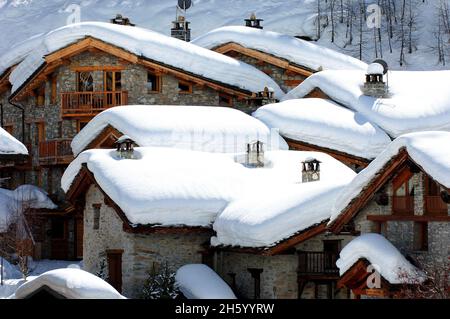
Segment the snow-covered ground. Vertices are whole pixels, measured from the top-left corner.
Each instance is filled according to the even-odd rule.
[[[341,276],[347,272],[357,261],[364,258],[369,261],[372,265],[390,284],[417,283],[424,280],[424,274],[410,263],[399,251],[394,245],[381,235],[377,234],[363,234],[353,240],[343,248],[337,261],[336,264],[340,271]]]
[[[247,143],[257,140],[263,141],[266,150],[288,149],[288,145],[279,135],[277,130],[271,130],[260,121],[236,109],[226,107],[180,106],[136,105],[134,106],[125,106],[109,109],[99,114],[86,125],[74,138],[71,145],[73,152],[76,156],[82,151],[100,134],[103,129],[109,125],[128,136],[140,146],[152,146],[171,147],[202,151],[228,153],[245,152]]]
[[[385,98],[376,98],[364,95],[362,89],[365,79],[365,72],[347,71],[325,71],[314,74],[297,87],[286,94],[282,100],[299,99],[305,96],[315,88],[319,88],[333,100],[359,113],[384,130],[392,137],[397,137],[403,134],[419,131],[440,130],[450,130],[450,92],[449,88],[450,78],[450,71],[430,71],[426,72],[394,71],[390,72],[385,80],[389,82],[389,96]]]
[[[433,132],[423,132],[407,134],[400,137],[390,144],[387,149],[380,154],[368,167],[358,174],[350,184],[344,189],[335,202],[330,223],[337,219],[351,201],[358,196],[361,192],[391,159],[397,155],[402,148],[406,148],[407,152],[414,162],[418,164],[421,168],[435,180],[445,187],[450,188],[450,148],[445,146],[450,144],[450,132],[437,131]]]
[[[16,139],[2,128],[0,126],[0,155],[5,154],[17,154],[28,155],[28,151],[26,147],[21,142]]]
[[[67,192],[84,163],[93,174],[98,184],[124,212],[132,224],[156,224],[166,226],[209,226],[213,225],[218,235],[213,240],[213,245],[231,245],[257,247],[269,246],[302,230],[329,218],[333,202],[340,190],[352,180],[355,174],[350,168],[326,154],[313,152],[281,151],[269,151],[264,153],[265,166],[260,168],[250,168],[242,164],[245,154],[225,154],[201,152],[171,148],[140,147],[134,150],[135,159],[129,160],[119,159],[115,150],[94,149],[83,152],[69,165],[62,179],[62,189]],[[319,182],[302,183],[301,162],[314,157],[322,162]]]
[[[186,298],[191,299],[236,299],[236,296],[228,285],[216,272],[206,265],[202,264],[188,264],[179,268],[175,278],[180,290]]]
[[[354,112],[339,105],[331,101],[323,99],[298,99],[288,100],[280,103],[265,105],[252,114],[271,128],[278,129],[282,136],[298,141],[300,141],[368,159],[373,159],[384,150],[391,141],[388,135],[358,112]]]

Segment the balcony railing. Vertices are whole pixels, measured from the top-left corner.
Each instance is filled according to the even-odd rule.
[[[394,214],[401,215],[413,215],[414,213],[414,197],[412,196],[393,196],[392,199],[392,209]]]
[[[61,94],[61,108],[62,116],[91,116],[109,108],[122,105],[128,105],[128,91],[118,91],[108,92],[104,91],[102,92],[70,92]]]
[[[298,271],[299,275],[339,275],[339,270],[336,265],[337,258],[337,254],[328,252],[299,252],[299,267]]]
[[[69,164],[73,160],[73,156],[71,146],[71,139],[59,139],[57,140],[53,140],[41,142],[39,144],[39,161],[41,165]]]
[[[442,199],[440,196],[425,196],[425,213],[431,215],[447,215],[448,213],[448,209],[447,205]]]

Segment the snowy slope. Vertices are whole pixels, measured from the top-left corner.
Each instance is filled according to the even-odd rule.
[[[382,152],[391,141],[389,137],[379,128],[371,123],[363,116],[348,109],[342,107],[331,101],[322,99],[311,99],[294,99],[275,104],[265,105],[252,114],[271,128],[275,128],[279,129],[281,135],[288,138],[331,149],[368,159],[372,159]]]
[[[113,150],[94,149],[83,152],[69,165],[62,179],[62,188],[66,193],[84,162],[93,174],[98,184],[121,208],[132,224],[159,224],[165,226],[185,225],[190,226],[211,226],[217,220],[214,228],[218,233],[214,245],[269,246],[299,231],[329,218],[332,204],[339,190],[354,178],[355,173],[348,167],[326,154],[311,152],[281,151],[270,151],[264,153],[266,165],[262,168],[250,168],[240,163],[242,154],[225,154],[200,152],[171,148],[142,147],[135,149],[136,160],[119,160]],[[313,156],[321,161],[321,181],[302,184],[301,162]]]
[[[271,78],[254,67],[231,58],[177,39],[166,36],[148,29],[97,22],[84,22],[66,26],[49,32],[38,41],[32,39],[31,46],[38,44],[32,51],[12,72],[9,78],[13,94],[32,75],[45,63],[44,56],[89,36],[117,46],[135,54],[155,61],[199,75],[206,78],[252,92],[260,92],[266,87],[274,88],[276,98],[280,98],[285,94]],[[20,53],[24,50],[21,46]]]
[[[52,270],[36,277],[20,286],[11,298],[14,299],[23,299],[40,289],[41,287],[46,286],[50,288],[68,299],[126,299],[105,281],[98,277],[83,270],[72,268],[63,268],[61,269]]]
[[[26,147],[21,142],[16,139],[2,128],[0,126],[0,155],[3,154],[17,154],[28,155],[28,151]]]
[[[319,88],[333,100],[361,114],[387,132],[390,136],[395,137],[408,133],[417,131],[440,130],[450,130],[450,92],[449,88],[450,78],[450,71],[430,71],[426,72],[400,71],[389,72],[389,97],[380,99],[364,95],[361,89],[365,80],[365,72],[344,70],[346,71],[324,71],[314,74],[297,87],[286,94],[283,100],[298,99],[304,97],[315,88]]]
[[[418,283],[424,279],[424,274],[410,263],[388,240],[381,235],[377,234],[363,234],[353,240],[343,248],[340,253],[340,257],[337,261],[336,264],[340,271],[341,276],[351,268],[356,262],[362,258],[367,259],[382,276],[392,284]]]
[[[281,138],[276,130],[271,130],[260,121],[236,109],[222,107],[188,106],[135,105],[137,106],[125,106],[109,109],[99,114],[93,119],[76,135],[71,144],[73,152],[77,155],[86,148],[92,140],[96,138],[106,126],[110,125],[122,133],[128,136],[140,146],[151,146],[174,147],[202,151],[230,153],[245,152],[247,143],[257,140],[262,141],[265,145],[266,150],[288,149],[286,142]]]
[[[419,165],[434,179],[445,187],[450,188],[450,148],[444,146],[450,144],[450,132],[433,132],[428,132],[412,133],[400,137],[391,143],[386,150],[377,157],[368,167],[358,174],[350,184],[344,189],[335,202],[330,223],[337,219],[340,215],[353,199],[357,197],[361,192],[380,171],[386,164],[391,159],[397,155],[401,148],[405,148],[412,159]]]
[[[211,49],[230,42],[238,44],[244,47],[264,52],[284,59],[290,62],[316,71],[329,69],[334,70],[344,69],[367,70],[367,64],[351,57],[315,44],[311,42],[304,41],[291,36],[269,31],[241,26],[233,26],[229,27],[223,27],[212,31],[193,40],[192,43],[206,48]]]
[[[182,266],[178,269],[175,278],[180,290],[186,298],[191,299],[236,299],[236,296],[228,285],[216,272],[206,265],[202,264],[190,264]]]

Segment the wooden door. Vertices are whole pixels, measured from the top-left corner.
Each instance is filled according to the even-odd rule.
[[[75,250],[75,254],[77,259],[82,259],[83,257],[83,236],[84,232],[83,223],[83,219],[82,217],[80,218],[76,218],[76,228],[75,235],[76,233]]]
[[[123,251],[121,250],[109,250],[108,252],[107,250],[108,272],[108,281],[118,292],[122,292],[122,255]]]
[[[67,219],[60,217],[51,217],[51,258],[58,260],[68,260],[68,252],[67,227]]]

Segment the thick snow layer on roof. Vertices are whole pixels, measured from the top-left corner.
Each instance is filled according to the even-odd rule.
[[[89,36],[117,46],[137,55],[157,61],[173,67],[181,69],[212,80],[253,92],[260,92],[266,87],[274,88],[276,97],[280,98],[285,94],[270,77],[251,66],[228,57],[197,46],[144,28],[125,26],[99,22],[85,22],[68,25],[52,31],[39,38],[33,39],[34,50],[24,59],[10,75],[10,81],[13,86],[12,92],[16,91],[37,69],[45,63],[44,56]],[[35,41],[41,41],[40,45],[36,45]]]
[[[310,152],[293,152],[287,157],[288,153],[278,152],[271,156],[274,170],[280,170],[279,174],[290,180],[290,184],[280,185],[275,183],[254,185],[226,207],[223,212],[219,214],[214,224],[214,229],[217,234],[211,241],[212,245],[238,246],[245,247],[269,247],[284,239],[291,237],[296,233],[329,219],[334,201],[345,185],[349,183],[355,175],[351,169],[326,154]],[[307,183],[301,183],[301,170],[300,163],[310,157],[318,159],[321,163],[320,181]]]
[[[265,123],[270,128],[274,128],[279,129],[280,134],[285,137],[299,141],[335,150],[367,159],[373,159],[384,150],[391,141],[387,134],[369,121],[362,115],[340,106],[331,101],[323,99],[297,99],[263,106],[253,113],[253,116]]]
[[[180,267],[178,270],[175,277],[180,290],[186,298],[191,299],[237,299],[234,293],[228,285],[216,272],[206,265],[202,264],[190,264]]]
[[[416,283],[421,282],[424,278],[424,274],[410,263],[388,240],[381,235],[377,234],[364,234],[357,237],[344,247],[340,253],[340,257],[337,261],[336,264],[340,271],[341,276],[346,272],[360,259],[367,259],[373,266],[386,280],[392,284]]]
[[[2,128],[0,126],[0,155],[3,154],[19,154],[28,155],[28,151],[26,147],[21,142],[16,139],[10,134]]]
[[[13,221],[17,215],[22,213],[27,208],[55,209],[57,206],[53,203],[44,190],[32,185],[21,185],[13,191],[0,188],[0,232],[5,230],[8,225]]]
[[[288,149],[286,142],[281,138],[276,130],[271,130],[264,124],[258,120],[236,109],[221,107],[189,106],[170,106],[140,105],[138,106],[125,106],[113,108],[100,113],[83,128],[75,137],[72,142],[72,150],[76,156],[85,149],[101,132],[104,128],[110,125],[122,133],[128,136],[140,146],[151,146],[174,147],[202,151],[232,153],[246,151],[246,144],[255,140],[259,140],[265,143],[266,149]]]
[[[291,36],[269,31],[241,26],[226,26],[214,30],[193,40],[192,43],[210,49],[220,46],[227,43],[235,43],[251,49],[258,50],[289,61],[298,65],[303,66],[316,71],[323,69],[337,70],[346,69],[367,70],[367,64],[359,60],[347,55],[338,52]]]
[[[449,88],[450,78],[450,71],[407,72],[401,71],[389,71],[389,91],[390,97],[381,99],[365,96],[361,90],[365,80],[365,72],[355,71],[324,71],[313,75],[287,94],[282,100],[296,99],[304,97],[315,88],[319,88],[333,100],[360,113],[384,130],[393,137],[397,137],[403,134],[419,131],[438,130],[450,130],[450,92]]]
[[[373,63],[369,65],[367,70],[367,74],[375,75],[378,74],[382,74],[384,73],[384,69],[383,65],[382,65],[378,63]]]
[[[218,214],[226,210],[217,229],[220,243],[227,244],[232,229],[240,226],[242,242],[235,239],[233,243],[241,245],[251,244],[270,245],[305,228],[329,218],[336,190],[351,180],[356,175],[351,169],[326,154],[310,152],[282,151],[273,151],[265,152],[265,168],[250,168],[240,163],[246,154],[223,154],[192,151],[170,148],[148,148],[135,148],[135,156],[139,159],[129,160],[119,160],[113,150],[96,149],[83,152],[69,166],[62,177],[62,188],[67,192],[83,163],[87,163],[87,167],[93,174],[98,184],[123,211],[132,224],[157,224],[165,226],[185,225],[190,226],[212,226]],[[308,184],[301,184],[301,161],[313,156],[322,161],[321,171],[322,181]],[[229,230],[225,221],[233,219],[229,224]],[[239,207],[239,212],[235,212],[235,207]],[[228,233],[221,236],[222,231]]]
[[[25,283],[18,288],[12,298],[17,299],[22,299],[32,294],[41,288],[46,286],[63,296],[69,299],[126,299],[122,295],[115,290],[112,286],[100,278],[83,270],[72,268],[63,268],[49,271]]]
[[[341,193],[335,203],[332,215],[331,222],[338,218],[343,211],[354,198],[358,197],[363,190],[391,159],[397,155],[402,148],[406,148],[407,152],[414,162],[424,169],[430,176],[445,187],[450,188],[450,148],[445,146],[450,145],[450,132],[438,131],[412,133],[401,136],[391,143],[367,168],[360,172],[348,186]]]

